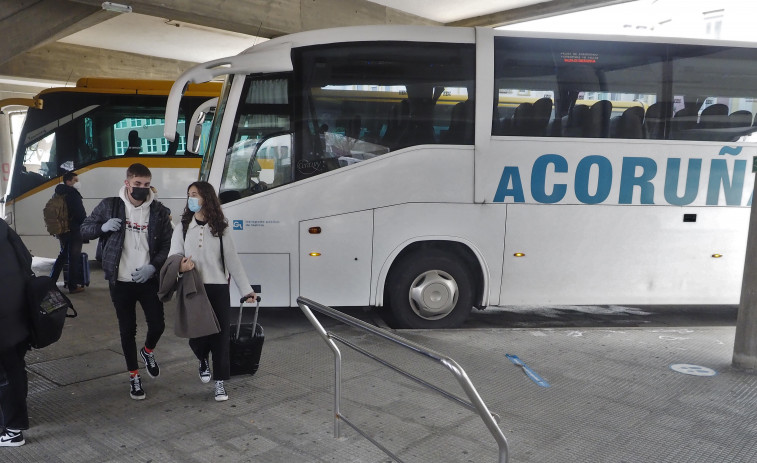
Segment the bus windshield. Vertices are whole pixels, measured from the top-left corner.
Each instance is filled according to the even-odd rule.
[[[77,92],[75,88],[64,88],[59,91],[49,90],[39,96],[44,102],[43,109],[28,109],[17,152],[9,198],[13,199],[50,180],[57,178],[67,171],[77,169],[109,159],[124,156],[169,156],[186,155],[184,117],[190,117],[194,109],[205,97],[187,98],[177,130],[179,135],[174,143],[170,143],[163,137],[165,96],[150,94],[115,94],[86,91]],[[209,127],[210,119],[203,123]]]

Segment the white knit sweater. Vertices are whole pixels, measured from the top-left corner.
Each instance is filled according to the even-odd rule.
[[[180,222],[174,227],[169,255],[179,254],[185,257],[191,257],[195,265],[194,271],[199,273],[204,284],[226,284],[230,273],[241,295],[248,295],[253,291],[236,251],[233,240],[229,234],[230,227],[225,228],[223,235],[223,246],[226,269],[223,268],[223,263],[221,259],[220,238],[213,236],[208,225],[200,225],[193,219],[189,224],[185,240],[183,236],[183,228]]]

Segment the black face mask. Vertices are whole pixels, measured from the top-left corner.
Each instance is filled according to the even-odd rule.
[[[147,198],[149,194],[150,189],[148,188],[136,187],[132,187],[131,192],[131,197],[137,201],[145,201]]]

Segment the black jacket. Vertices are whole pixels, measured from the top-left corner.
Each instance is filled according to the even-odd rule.
[[[25,280],[32,272],[31,268],[32,258],[28,250],[14,230],[10,228],[4,220],[0,219],[0,280],[2,284],[0,310],[0,352],[11,349],[28,338],[28,318],[25,288]]]
[[[83,204],[83,200],[81,195],[77,189],[64,183],[56,185],[55,194],[60,195],[65,195],[69,218],[69,227],[71,231],[79,228],[85,219],[87,215]]]
[[[102,255],[102,267],[107,280],[113,282],[117,280],[124,239],[125,205],[120,197],[104,198],[86,218],[80,228],[83,240],[93,240],[103,235],[107,236]],[[161,267],[165,262],[169,252],[173,229],[170,219],[170,210],[157,200],[153,200],[150,206],[148,238],[150,264],[155,267],[156,272],[153,278],[158,278]],[[122,226],[118,232],[103,233],[101,228],[103,224],[113,217],[122,219]]]

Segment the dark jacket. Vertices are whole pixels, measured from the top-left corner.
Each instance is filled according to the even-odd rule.
[[[55,194],[60,195],[65,195],[65,199],[67,206],[69,218],[69,227],[71,230],[78,229],[85,219],[87,215],[83,204],[83,200],[81,195],[77,189],[64,183],[56,185]]]
[[[3,288],[0,292],[1,301],[0,306],[0,352],[9,350],[27,339],[29,334],[27,323],[28,323],[27,305],[25,291],[25,278],[32,273],[31,267],[32,257],[24,244],[14,230],[10,228],[4,220],[0,219],[0,279]]]
[[[102,266],[106,279],[114,283],[117,279],[120,260],[124,241],[125,205],[120,197],[104,198],[83,222],[80,228],[83,240],[93,240],[107,234],[107,240],[104,245],[102,256]],[[170,210],[156,199],[150,205],[150,211],[148,233],[149,254],[150,264],[155,267],[156,272],[153,278],[158,278],[159,273],[168,255],[173,229],[170,219]],[[102,232],[102,225],[113,217],[122,219],[122,226],[119,231],[106,234]]]
[[[182,278],[178,277],[181,263],[183,259],[182,255],[175,254],[168,257],[164,266],[160,271],[160,280],[158,296],[162,302],[169,302],[175,290],[177,294],[177,305],[174,320],[174,332],[177,337],[194,338],[220,333],[220,326],[212,306],[205,291],[203,283],[198,271],[191,271],[184,274]]]

